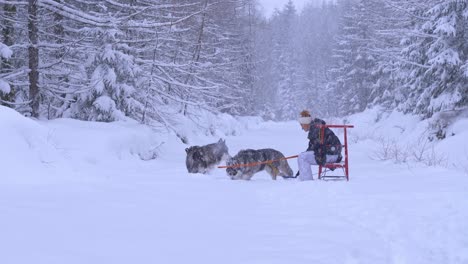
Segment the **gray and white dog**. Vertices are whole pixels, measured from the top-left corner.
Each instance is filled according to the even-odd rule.
[[[275,181],[278,175],[287,178],[293,176],[293,172],[283,154],[279,151],[270,148],[268,149],[257,149],[259,150],[249,149],[241,150],[237,155],[227,160],[227,166],[233,166],[226,169],[228,176],[233,180],[239,179],[250,180],[255,173],[265,170]],[[261,162],[270,161],[271,160],[275,161],[271,163],[248,166],[238,166],[241,165],[252,164]]]
[[[186,158],[186,166],[189,173],[206,173],[222,161],[230,157],[228,152],[228,148],[224,139],[219,139],[218,142],[202,146],[192,146],[185,149],[187,155]]]

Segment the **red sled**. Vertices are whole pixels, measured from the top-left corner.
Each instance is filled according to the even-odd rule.
[[[349,128],[354,128],[354,125],[317,125],[317,127],[321,128],[321,135],[324,135],[325,128],[344,128],[344,143],[342,146],[344,149],[344,160],[339,163],[327,163],[323,165],[319,165],[318,179],[331,180],[337,180],[346,179],[346,181],[349,181],[349,170],[348,153],[347,130]],[[337,171],[340,172],[340,170],[335,170],[339,168],[343,169],[341,170],[343,175],[337,175]],[[325,139],[322,137],[321,142],[323,144]]]

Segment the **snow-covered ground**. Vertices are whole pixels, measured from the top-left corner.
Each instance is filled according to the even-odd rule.
[[[170,133],[154,130],[130,121],[105,124],[66,119],[40,122],[22,117],[14,111],[0,106],[0,264],[145,263],[366,263],[459,263],[468,264],[468,119],[459,120],[449,128],[450,136],[438,143],[420,140],[427,125],[413,117],[393,113],[383,114],[376,110],[349,117],[346,121],[356,126],[350,133],[350,181],[321,181],[271,180],[266,173],[259,173],[250,181],[230,181],[222,169],[216,169],[208,175],[188,174],[185,167],[185,145]],[[188,125],[185,134],[192,144],[200,145],[215,142],[220,137],[225,138],[232,155],[244,148],[275,148],[290,156],[304,150],[307,145],[306,135],[296,122],[260,122],[254,118],[238,120],[221,115],[215,128],[209,129],[210,135],[194,133]],[[297,172],[297,160],[289,160],[291,167]],[[395,149],[406,150],[395,154]]]

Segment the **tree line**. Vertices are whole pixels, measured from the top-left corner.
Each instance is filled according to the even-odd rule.
[[[397,109],[409,113],[420,114],[424,119],[438,112],[445,111],[462,112],[468,104],[468,5],[466,0],[338,0],[334,2],[325,2],[320,5],[308,5],[301,12],[297,12],[291,0],[283,9],[276,11],[267,23],[266,30],[262,30],[265,50],[258,60],[265,62],[256,76],[261,79],[256,87],[261,95],[264,89],[273,89],[266,94],[276,94],[275,98],[268,98],[267,109],[260,109],[262,113],[271,109],[276,109],[274,117],[280,119],[290,119],[295,117],[300,109],[308,108],[318,115],[327,116],[342,116],[358,112],[377,105],[389,110]],[[260,59],[264,56],[268,61]]]
[[[0,59],[0,78],[3,84],[0,90],[0,103],[33,117],[51,118],[66,117],[98,121],[113,121],[128,117],[144,122],[168,122],[172,115],[179,113],[187,114],[199,108],[215,111],[228,111],[235,114],[245,114],[245,106],[236,102],[243,96],[245,83],[249,80],[248,72],[243,70],[248,62],[249,42],[249,17],[256,14],[250,1],[172,0],[115,0],[97,1],[75,0],[47,0],[9,1],[1,0],[0,20],[1,30],[0,46],[11,51]]]
[[[144,123],[169,123],[177,115],[196,115],[199,109],[238,115],[260,115],[267,119],[286,120],[295,118],[299,110],[306,108],[321,116],[341,116],[362,111],[376,105],[429,117],[435,112],[464,110],[468,104],[468,5],[466,0],[340,0],[308,5],[299,13],[291,0],[267,19],[262,15],[255,0],[114,0],[97,1],[77,0],[0,0],[0,104],[11,107],[28,116],[50,119],[64,117],[107,122],[129,117]]]

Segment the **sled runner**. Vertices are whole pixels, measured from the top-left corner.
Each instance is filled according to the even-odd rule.
[[[317,125],[321,128],[322,136],[324,133],[325,128],[344,128],[344,143],[342,146],[344,149],[344,159],[337,163],[327,163],[323,165],[319,165],[318,179],[329,180],[340,180],[345,179],[349,182],[349,169],[348,154],[347,131],[348,128],[354,128],[354,125]],[[325,138],[321,138],[322,144],[323,144]],[[342,170],[335,170],[339,168]],[[337,173],[341,171],[343,173]]]

